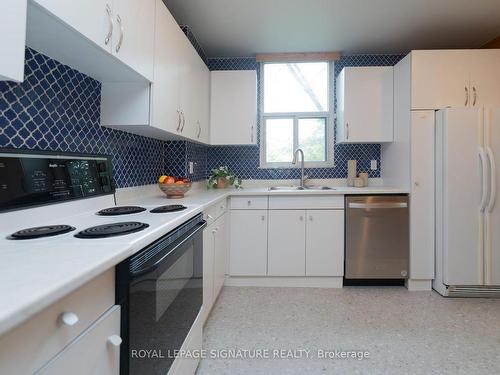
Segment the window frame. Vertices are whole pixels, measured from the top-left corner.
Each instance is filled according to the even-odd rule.
[[[334,150],[334,120],[335,118],[333,89],[334,85],[333,79],[334,65],[334,61],[327,61],[327,75],[328,79],[327,86],[327,95],[328,111],[318,112],[282,112],[264,113],[264,82],[265,78],[264,65],[269,64],[277,64],[294,63],[294,60],[289,62],[260,62],[259,93],[260,99],[258,104],[260,116],[259,121],[261,125],[260,130],[260,168],[266,169],[281,168],[300,168],[300,163],[292,164],[292,160],[289,162],[266,162],[267,147],[266,140],[266,120],[284,118],[293,119],[293,127],[294,131],[293,138],[293,150],[298,149],[298,125],[299,119],[320,118],[325,118],[325,133],[326,161],[305,161],[304,168],[330,168],[335,167]],[[312,62],[326,62],[324,61],[309,61]]]

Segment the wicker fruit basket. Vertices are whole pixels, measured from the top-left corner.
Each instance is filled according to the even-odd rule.
[[[174,183],[170,184],[160,183],[158,185],[161,191],[166,194],[167,198],[174,199],[178,199],[183,198],[186,192],[190,190],[191,186],[191,182],[184,182],[182,183]]]

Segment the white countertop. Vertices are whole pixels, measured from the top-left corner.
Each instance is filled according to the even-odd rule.
[[[359,194],[385,194],[408,193],[403,189],[375,186],[364,188],[353,188],[339,187],[335,190],[317,191],[270,191],[266,188],[253,188],[217,190],[196,189],[189,192],[184,199],[169,200],[156,188],[148,187],[149,194],[129,194],[117,194],[117,204],[134,204],[150,208],[167,204],[183,204],[189,208],[185,211],[167,214],[152,214],[147,211],[123,217],[105,217],[94,215],[97,210],[112,205],[110,198],[94,198],[90,200],[71,202],[54,206],[47,206],[1,214],[0,245],[0,335],[13,328],[105,271],[109,269],[218,201],[232,195],[326,195]],[[84,240],[73,237],[77,231],[96,225],[115,222],[133,220],[149,224],[149,229],[124,236],[103,239]],[[76,231],[53,237],[38,239],[14,241],[6,238],[13,232],[20,229],[47,224],[67,224],[76,227]]]

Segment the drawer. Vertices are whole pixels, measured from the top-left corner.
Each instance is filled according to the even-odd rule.
[[[121,342],[120,331],[120,306],[114,306],[97,321],[93,324],[60,353],[44,366],[35,374],[60,375],[64,375],[68,374],[77,375],[95,374],[104,375],[119,375],[120,346]]]
[[[215,221],[218,218],[224,214],[227,210],[227,199],[225,199],[215,204],[210,206],[204,210],[204,218],[207,222],[207,225],[209,225]]]
[[[344,195],[332,195],[310,196],[295,196],[288,195],[284,196],[269,196],[269,209],[344,209]]]
[[[239,196],[237,197],[231,197],[231,209],[268,209],[268,196]]]
[[[114,268],[92,280],[78,289],[42,311],[32,318],[1,337],[0,344],[0,374],[23,374],[32,373],[46,363],[86,329],[115,303],[115,275]],[[79,320],[72,325],[65,324],[62,319],[64,313],[74,313]]]

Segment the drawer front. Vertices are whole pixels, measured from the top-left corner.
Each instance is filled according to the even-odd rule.
[[[121,342],[120,333],[120,306],[114,306],[110,310],[91,326],[80,336],[54,358],[39,370],[36,374],[59,375],[64,375],[68,374],[77,375],[95,374],[104,375],[119,375],[120,346]]]
[[[19,326],[1,337],[0,344],[0,374],[27,373],[33,373],[48,361],[85,330],[115,303],[115,275],[114,268],[97,277]],[[62,318],[65,313],[67,324]],[[70,320],[76,316],[78,321]]]
[[[254,210],[263,209],[268,209],[268,196],[242,196],[240,197],[231,197],[231,209],[256,209]]]
[[[223,199],[215,204],[210,206],[204,210],[204,217],[207,222],[208,225],[212,224],[218,218],[224,214],[227,210],[227,199]]]
[[[269,196],[269,209],[344,209],[344,195],[332,195],[310,196]]]
[[[217,218],[218,218],[224,214],[227,210],[227,199],[224,199],[216,204],[216,214]]]

